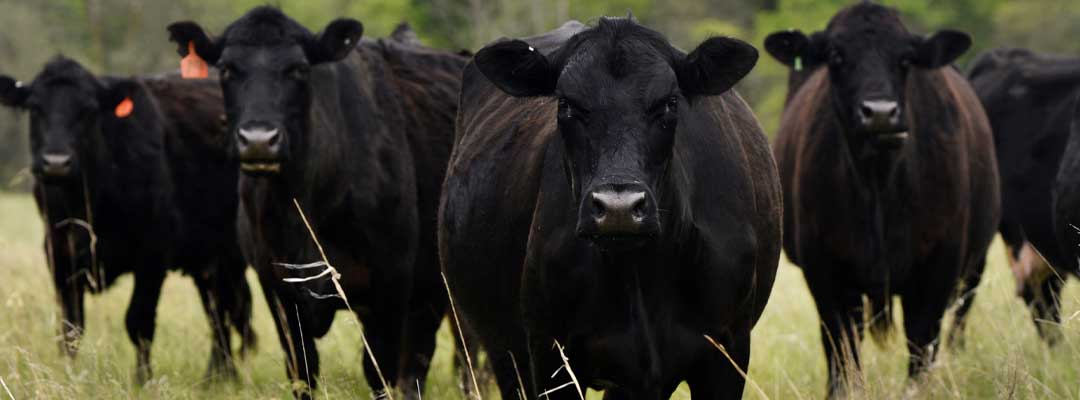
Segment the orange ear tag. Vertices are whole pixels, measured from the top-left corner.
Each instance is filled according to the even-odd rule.
[[[123,99],[116,107],[115,112],[116,117],[121,118],[127,118],[132,114],[134,106],[132,99],[128,96]]]
[[[197,54],[193,40],[188,42],[188,46],[189,50],[188,55],[181,60],[181,74],[184,79],[206,79],[208,76],[208,64]]]

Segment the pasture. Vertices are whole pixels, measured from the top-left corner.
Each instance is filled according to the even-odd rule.
[[[167,278],[158,310],[158,327],[152,352],[155,378],[143,388],[133,387],[131,376],[135,353],[123,329],[123,315],[133,287],[130,274],[103,295],[86,297],[87,328],[77,360],[69,361],[60,355],[57,342],[59,311],[41,247],[42,227],[30,196],[25,194],[0,194],[0,267],[4,277],[0,303],[0,398],[36,398],[291,399],[290,387],[281,379],[284,356],[278,345],[271,317],[253,272],[247,273],[254,294],[254,326],[260,339],[257,352],[238,362],[239,378],[236,382],[206,383],[202,377],[210,344],[209,330],[192,281],[174,272]],[[931,373],[915,386],[905,384],[907,356],[902,330],[897,329],[889,342],[881,346],[868,339],[863,345],[864,369],[857,398],[973,399],[977,398],[1080,399],[1080,286],[1073,280],[1063,293],[1064,340],[1050,350],[1039,339],[1024,306],[1014,295],[1014,281],[1008,270],[1000,241],[995,242],[970,320],[965,349],[945,349]],[[813,303],[799,270],[784,261],[768,306],[754,331],[752,360],[745,395],[751,399],[811,399],[824,397],[826,370]],[[318,344],[322,357],[320,398],[371,398],[359,365],[363,352],[358,328],[348,314],[339,312],[335,326]],[[453,337],[445,323],[439,337],[425,399],[462,399],[452,361]],[[493,386],[485,388],[484,399],[498,399]],[[674,398],[690,399],[684,387]],[[601,397],[591,392],[589,399]]]

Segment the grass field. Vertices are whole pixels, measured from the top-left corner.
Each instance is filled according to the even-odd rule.
[[[254,356],[239,362],[240,381],[213,385],[201,381],[210,347],[209,332],[192,281],[176,273],[168,276],[158,310],[158,327],[152,353],[155,379],[140,389],[131,385],[135,353],[122,326],[133,283],[128,275],[104,294],[87,298],[87,329],[78,358],[72,362],[60,356],[56,340],[59,313],[41,249],[42,228],[29,195],[0,194],[0,326],[0,378],[7,387],[0,387],[0,399],[52,398],[75,399],[173,398],[186,399],[249,399],[292,398],[284,378],[283,359],[267,308],[253,275],[249,273],[255,300],[254,326],[260,336],[260,347]],[[969,324],[967,347],[956,352],[946,348],[933,372],[920,383],[909,387],[905,382],[906,354],[902,333],[880,347],[869,341],[863,345],[865,391],[853,397],[883,399],[903,397],[937,399],[1002,398],[1035,399],[1080,399],[1080,285],[1071,281],[1064,295],[1064,341],[1050,350],[1038,338],[1025,307],[1013,295],[1014,282],[1006,267],[1000,243],[995,243]],[[770,303],[754,333],[750,377],[770,399],[809,399],[824,397],[825,363],[817,326],[818,318],[799,270],[785,263],[782,267]],[[370,398],[360,369],[362,352],[358,327],[342,312],[329,334],[318,342],[323,370],[319,391],[322,398]],[[461,399],[451,361],[452,338],[445,326],[439,337],[439,349],[430,376],[426,399]],[[746,385],[746,398],[763,398],[751,385]],[[684,386],[674,398],[690,399]],[[484,399],[499,398],[490,389]],[[601,397],[591,392],[589,400]]]

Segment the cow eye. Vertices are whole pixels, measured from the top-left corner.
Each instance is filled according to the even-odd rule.
[[[844,60],[843,56],[837,51],[834,50],[830,52],[829,63],[834,66],[839,66],[843,64]]]
[[[913,63],[913,59],[909,56],[904,56],[906,57],[901,58],[900,63],[901,67],[905,69],[907,69],[911,67]]]
[[[560,97],[558,100],[558,116],[561,118],[574,118],[579,116],[577,111],[573,105],[564,97]]]
[[[668,99],[666,104],[665,107],[665,112],[669,113],[673,112],[677,109],[678,103],[678,97],[673,95]]]
[[[308,78],[310,71],[309,66],[305,65],[298,65],[293,67],[292,67],[287,71],[287,75],[292,79],[299,80],[305,80]]]

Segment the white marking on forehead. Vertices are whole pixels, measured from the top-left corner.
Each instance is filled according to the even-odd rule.
[[[535,52],[535,51],[534,47],[530,46],[529,45],[528,50],[531,52]]]
[[[24,86],[23,82],[19,81],[16,81],[15,83],[15,87],[18,88],[22,88]]]

